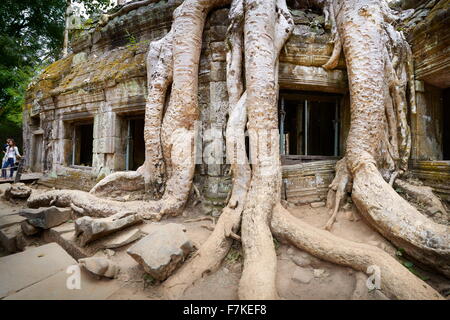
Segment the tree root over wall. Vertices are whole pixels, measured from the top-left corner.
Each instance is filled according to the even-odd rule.
[[[186,289],[207,273],[217,270],[235,240],[241,240],[244,253],[244,263],[238,294],[240,299],[273,299],[278,297],[275,281],[277,261],[272,235],[322,259],[367,273],[370,266],[379,266],[382,275],[381,288],[387,296],[400,299],[442,299],[436,291],[411,273],[391,256],[376,247],[345,240],[311,226],[291,216],[280,204],[281,176],[278,123],[278,55],[293,29],[293,22],[285,0],[186,0],[175,10],[172,29],[165,37],[151,44],[147,60],[148,88],[145,123],[146,161],[135,173],[116,173],[104,179],[89,194],[78,191],[52,191],[30,198],[28,204],[33,207],[47,205],[70,206],[81,215],[104,217],[124,211],[140,213],[147,218],[157,220],[168,214],[176,215],[181,213],[193,186],[195,121],[199,119],[198,100],[198,68],[203,28],[207,14],[214,8],[231,4],[227,46],[227,82],[230,109],[226,133],[226,150],[232,173],[232,190],[230,198],[210,236],[193,257],[162,284],[168,298],[181,298]],[[322,5],[333,26],[335,49],[325,68],[333,69],[343,50],[347,62],[351,99],[351,124],[345,157],[338,162],[336,175],[329,192],[329,203],[334,205],[332,218],[326,227],[331,228],[343,197],[349,192],[359,211],[374,228],[409,254],[449,276],[450,248],[448,227],[435,223],[418,212],[392,189],[395,179],[406,171],[410,150],[410,133],[406,118],[408,104],[415,110],[413,99],[407,102],[405,91],[411,89],[411,54],[406,39],[391,26],[399,19],[389,8],[385,0],[316,1]],[[132,191],[143,186],[148,200],[123,202],[97,198],[118,190]],[[251,158],[246,157],[244,132],[248,128]]]

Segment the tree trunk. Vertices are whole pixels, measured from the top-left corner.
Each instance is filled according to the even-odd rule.
[[[384,179],[378,170],[376,158],[379,158],[380,143],[383,139],[385,119],[385,82],[388,82],[385,71],[385,62],[390,58],[385,55],[386,39],[384,31],[385,17],[383,0],[351,0],[333,2],[338,7],[336,20],[346,59],[351,97],[351,124],[347,142],[345,159],[349,173],[353,179],[352,198],[360,212],[374,228],[399,247],[418,260],[433,267],[444,274],[450,277],[450,230],[447,226],[436,224],[420,213],[396,193]]]

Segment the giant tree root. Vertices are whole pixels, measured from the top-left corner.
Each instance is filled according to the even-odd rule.
[[[99,198],[87,192],[76,190],[53,190],[37,195],[31,195],[27,202],[28,207],[35,208],[44,207],[54,205],[58,207],[71,207],[79,216],[104,217],[108,217],[115,214],[120,214],[124,212],[130,212],[139,214],[146,219],[159,220],[161,219],[162,215],[160,208],[160,203],[156,201],[155,202],[133,201],[123,202]]]
[[[439,198],[434,194],[431,187],[420,185],[414,185],[404,180],[396,179],[394,185],[397,188],[404,192],[407,196],[412,198],[423,206],[426,211],[425,213],[433,218],[434,221],[441,224],[449,224],[449,217],[446,210],[443,205]]]
[[[271,226],[272,232],[277,238],[286,240],[293,245],[315,256],[327,261],[341,265],[347,266],[364,273],[368,274],[368,267],[373,266],[378,266],[381,272],[381,289],[384,294],[390,298],[401,299],[443,299],[443,297],[431,287],[423,281],[418,278],[398,262],[386,252],[374,246],[347,240],[336,236],[326,231],[315,228],[308,224],[294,217],[284,208],[279,204],[275,206],[272,217]]]
[[[437,224],[423,215],[405,200],[396,193],[384,180],[379,173],[376,167],[372,164],[368,164],[360,167],[354,175],[352,198],[359,211],[373,227],[398,247],[404,249],[406,253],[423,263],[430,266],[450,278],[450,228],[445,225]]]
[[[95,195],[101,197],[113,197],[116,195],[122,195],[126,193],[144,191],[144,179],[142,175],[135,171],[129,171],[125,172],[116,172],[109,175],[100,181],[90,190],[90,194]]]
[[[233,239],[232,238],[234,226],[239,225],[242,207],[239,208],[240,212],[228,207],[224,209],[215,227],[213,232],[206,241],[190,260],[185,263],[176,273],[166,280],[163,284],[164,292],[167,299],[177,299],[181,298],[185,291],[187,289],[204,276],[218,269],[231,247]]]

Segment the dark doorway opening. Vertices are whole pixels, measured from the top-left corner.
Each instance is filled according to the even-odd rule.
[[[73,158],[72,165],[88,166],[88,167],[92,166],[93,154],[93,123],[84,123],[82,124],[76,124],[74,127],[74,135],[73,154]]]
[[[142,117],[130,118],[128,121],[127,151],[126,170],[136,170],[144,163],[145,159],[145,150],[144,131],[144,127],[145,123],[144,116],[140,116]]]
[[[293,91],[281,91],[280,96],[280,146],[282,155],[299,155],[306,159],[319,159],[329,157],[339,157],[339,129],[340,100],[341,96],[333,94],[322,94]]]
[[[443,99],[442,103],[443,107],[443,158],[445,160],[450,160],[450,88],[448,88],[443,91]]]

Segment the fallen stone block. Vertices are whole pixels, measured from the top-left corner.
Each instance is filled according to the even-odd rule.
[[[3,228],[5,228],[16,224],[20,224],[22,222],[26,220],[27,219],[17,214],[11,214],[9,215],[0,216],[0,229]]]
[[[0,242],[1,246],[9,252],[11,253],[15,252],[20,251],[17,245],[17,238],[20,233],[21,235],[21,229],[20,225],[17,224],[12,226],[1,229],[0,230]]]
[[[83,267],[90,272],[98,276],[110,278],[116,278],[120,270],[119,266],[110,260],[106,258],[102,257],[91,257],[87,258],[83,258],[78,261],[79,265]]]
[[[4,198],[7,200],[12,199],[26,199],[30,196],[32,192],[32,188],[31,188],[27,186],[23,183],[15,183],[5,190],[4,194]]]
[[[116,236],[116,234],[113,234],[109,239],[105,239],[101,244],[101,248],[107,249],[118,248],[124,246],[133,242],[141,238],[143,234],[139,229],[133,229],[129,230],[119,231]]]
[[[170,223],[164,225],[147,235],[127,250],[127,253],[136,260],[139,264],[143,266],[144,270],[154,278],[162,281],[172,274],[174,270],[182,264],[185,259],[193,249],[192,243],[186,234],[186,230],[184,226],[179,224]]]
[[[28,236],[34,235],[40,232],[41,230],[32,225],[27,221],[25,220],[26,221],[22,221],[21,225],[21,229],[23,233],[24,234]]]
[[[93,218],[85,216],[80,218],[75,221],[75,233],[80,242],[81,245],[84,246],[88,243],[103,237],[109,234],[116,232],[125,228],[132,225],[142,222],[142,216],[136,213],[132,212],[122,213],[116,214],[106,218]]]
[[[42,207],[37,209],[33,209],[27,208],[28,209],[23,209],[18,213],[27,219],[30,224],[36,227],[43,229],[48,229],[59,225],[71,219],[71,212],[72,212],[70,208],[61,208],[54,206],[50,207]]]
[[[69,275],[65,273],[68,266],[77,264],[75,260],[68,255],[60,246],[55,243],[51,243],[40,247],[32,248],[22,252],[0,258],[0,298],[7,296],[49,277],[60,271],[64,273],[66,280]],[[51,288],[47,288],[40,293],[45,294]]]

